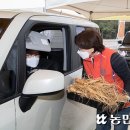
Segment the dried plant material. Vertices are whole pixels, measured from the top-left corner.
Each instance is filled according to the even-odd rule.
[[[91,78],[87,79],[75,79],[75,82],[68,87],[67,92],[69,93],[71,92],[76,94],[83,98],[84,97],[104,104],[103,107],[104,107],[103,109],[105,110],[114,111],[118,109],[119,105],[120,102],[124,102],[124,103],[128,101],[128,96],[127,98],[128,94],[126,92],[120,93],[118,93],[117,88],[116,90],[115,84],[111,84],[107,82],[101,77],[102,78],[94,79]]]

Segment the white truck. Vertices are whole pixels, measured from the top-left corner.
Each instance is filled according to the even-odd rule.
[[[15,12],[1,11],[0,14],[0,130],[94,130],[96,122],[96,110],[86,105],[82,105],[82,104],[71,101],[66,98],[66,88],[72,83],[74,78],[82,76],[82,67],[81,60],[77,53],[78,49],[74,42],[75,35],[84,30],[90,27],[94,28],[99,29],[98,25],[92,22],[83,19],[75,18],[64,16],[45,13]],[[31,31],[39,32],[40,34],[44,33],[48,38],[50,42],[51,46],[51,50],[48,55],[60,65],[60,71],[46,70],[39,70],[34,73],[28,78],[26,76],[26,39]]]

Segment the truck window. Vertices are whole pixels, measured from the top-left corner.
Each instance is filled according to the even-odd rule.
[[[66,35],[65,37],[65,31],[63,27],[62,29],[58,30],[46,30],[42,32],[41,33],[45,35],[49,41],[50,43],[51,48],[50,57],[52,59],[56,62],[57,62],[58,66],[58,71],[64,72],[67,71],[67,66],[66,51],[66,43],[65,39]]]
[[[0,39],[9,25],[11,21],[11,19],[4,18],[0,18]]]
[[[34,67],[36,71],[36,69],[46,69],[59,71],[63,73],[65,73],[69,71],[70,69],[70,62],[68,62],[70,56],[67,55],[70,54],[66,52],[68,52],[67,46],[70,45],[67,41],[69,38],[67,39],[66,33],[67,31],[66,27],[60,26],[60,27],[53,25],[35,24],[31,29],[28,36],[27,35],[26,43],[26,53],[28,56],[28,53],[33,53],[28,51],[33,50],[37,50],[34,52],[37,53],[36,51],[40,51],[38,53],[39,56],[40,54],[40,59],[38,64],[37,67]],[[26,61],[27,69],[26,67],[27,74],[28,76],[28,70],[33,69],[31,67],[30,63],[26,59]],[[27,44],[30,41],[34,42],[29,44],[37,44],[36,46],[38,47],[34,48],[36,47],[29,48],[29,46]],[[46,48],[46,47],[42,49],[42,48],[41,44],[45,45],[45,47],[48,43],[51,49],[50,50],[49,52]],[[38,48],[39,44],[41,47],[40,46],[38,50]],[[32,33],[33,34],[35,35],[33,37]],[[36,33],[37,36],[35,36]],[[29,36],[30,38],[30,39],[28,38]],[[34,71],[32,70],[31,70],[32,72]],[[40,41],[39,39],[40,37]],[[27,67],[29,66],[29,68]],[[31,39],[33,40],[30,40]]]
[[[17,48],[16,44],[14,44],[6,59],[6,60],[0,72],[0,102],[4,100],[2,99],[6,99],[14,95],[16,87],[17,67],[17,58],[18,54],[17,52]]]

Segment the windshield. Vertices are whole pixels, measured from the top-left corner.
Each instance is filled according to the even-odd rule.
[[[5,18],[0,18],[0,40],[2,36],[9,25],[11,21],[11,19]]]

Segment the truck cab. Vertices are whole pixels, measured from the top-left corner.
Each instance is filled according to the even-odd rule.
[[[83,69],[82,65],[81,60],[77,53],[78,48],[74,42],[75,35],[86,29],[90,27],[94,28],[99,29],[98,25],[92,22],[83,19],[75,18],[59,15],[50,14],[46,13],[16,12],[1,11],[0,14],[0,116],[1,114],[0,123],[0,129],[5,130],[68,130],[91,130],[95,129],[96,119],[96,110],[86,105],[80,104],[73,101],[68,100],[66,96],[66,89],[73,81],[77,77],[81,78]],[[26,47],[27,39],[30,33],[31,32],[36,32],[42,37],[43,34],[47,36],[51,49],[52,50],[48,52],[44,50],[40,51],[41,56],[54,61],[58,64],[59,68],[58,70],[51,69],[39,69],[28,77],[27,75],[26,58],[27,49]],[[43,40],[41,37],[40,41],[44,41]]]

